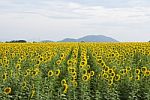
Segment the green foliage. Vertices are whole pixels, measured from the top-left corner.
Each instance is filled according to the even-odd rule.
[[[150,50],[150,43],[83,43],[26,43],[22,44],[14,43],[1,43],[0,46],[0,100],[150,100]]]

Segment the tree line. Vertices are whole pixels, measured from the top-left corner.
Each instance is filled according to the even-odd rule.
[[[26,43],[28,41],[24,40],[13,40],[9,41],[6,41],[6,43]]]

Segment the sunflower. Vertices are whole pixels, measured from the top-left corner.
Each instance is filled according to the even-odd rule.
[[[53,72],[54,71],[50,70],[48,72],[48,77],[52,77],[53,76]]]
[[[42,62],[39,60],[37,60],[36,63],[38,65]]]
[[[63,92],[64,94],[67,93],[68,89],[68,85],[67,84],[63,84],[64,90]]]
[[[109,73],[111,77],[115,77],[115,72],[110,72],[112,73]]]
[[[140,75],[138,75],[134,78],[137,80],[140,80]]]
[[[77,65],[77,60],[73,60],[73,65]]]
[[[92,57],[95,57],[97,55],[94,53],[92,53]]]
[[[72,66],[71,70],[71,74],[72,73],[76,72],[76,68],[73,68]]]
[[[133,78],[133,75],[131,74],[129,77],[130,82]]]
[[[5,95],[6,94],[10,94],[12,90],[10,87],[6,87],[4,90]]]
[[[127,74],[128,72],[125,68],[124,70],[124,74]]]
[[[27,85],[28,84],[24,81],[23,83],[22,81],[22,88],[24,89]]]
[[[127,66],[126,68],[127,72],[131,71],[131,67]]]
[[[79,66],[81,69],[85,67],[84,66],[80,64],[80,66]]]
[[[58,69],[55,71],[55,75],[58,76],[60,75],[60,69]]]
[[[73,87],[77,87],[78,85],[77,81],[74,80],[72,81]]]
[[[78,73],[74,72],[72,73],[72,77],[74,77],[78,75],[76,74]]]
[[[42,61],[45,59],[41,56],[39,60]]]
[[[77,75],[73,76],[72,75],[73,80],[76,80],[77,79]]]
[[[72,71],[72,67],[69,66],[67,69],[70,74]]]
[[[34,96],[36,91],[33,89],[32,88],[31,94],[31,98],[33,98],[33,96]]]
[[[114,81],[119,81],[120,79],[120,75],[118,74],[116,74],[114,78],[116,80]]]
[[[103,61],[99,64],[103,67],[106,66],[104,61]]]
[[[82,80],[84,81],[88,81],[89,80],[89,76],[85,74],[83,75],[82,76]]]
[[[38,70],[35,70],[31,71],[32,76],[36,76],[38,74]]]
[[[76,72],[76,68],[72,67],[68,67],[68,71],[69,73],[73,73]]]
[[[26,77],[30,74],[27,72],[25,72],[24,75]]]
[[[63,53],[59,56],[62,58],[66,57],[65,56],[65,54]]]
[[[150,74],[150,70],[149,72],[148,70],[144,72],[144,76],[149,76]]]
[[[57,60],[56,63],[58,65],[62,64],[61,63],[61,60]]]
[[[20,70],[21,69],[21,65],[19,64],[17,64],[16,67],[17,70]]]
[[[108,82],[109,87],[110,86],[113,85],[113,79],[109,79]]]
[[[102,62],[102,59],[98,59],[97,62],[99,64],[103,63]]]
[[[9,65],[8,64],[4,64],[4,67],[7,68],[8,68]]]
[[[106,70],[101,70],[101,74],[108,73],[104,71]]]
[[[26,71],[29,75],[31,71],[32,70],[28,69]]]
[[[136,69],[136,74],[140,74],[140,69]]]
[[[147,71],[147,67],[142,67],[141,70],[144,74],[145,71]]]
[[[83,69],[82,72],[82,74],[87,74],[88,73],[87,69]]]
[[[87,69],[90,69],[90,65],[87,65]]]
[[[90,76],[94,76],[95,72],[94,71],[90,71]]]
[[[81,61],[80,64],[80,65],[85,66],[86,62],[85,61]]]
[[[116,67],[116,66],[113,66],[112,68],[115,72],[117,68]]]
[[[65,79],[61,80],[61,85],[66,84],[67,83]]]
[[[21,63],[22,61],[22,59],[20,57],[18,60],[18,63]]]
[[[7,62],[7,58],[3,58],[3,63],[6,64]]]
[[[107,66],[104,67],[105,72],[108,72],[109,71],[109,67]]]
[[[98,55],[97,56],[97,60],[102,59],[102,56]]]
[[[5,73],[2,75],[3,80],[5,81],[7,79],[8,75],[9,74]]]
[[[109,69],[108,72],[109,74],[113,73],[113,69]],[[107,72],[106,69],[105,71]]]
[[[11,53],[11,58],[14,58],[15,56],[15,54],[13,53]]]
[[[72,60],[68,60],[67,63],[67,65],[71,65],[72,64]]]
[[[125,69],[121,69],[120,72],[121,75],[125,75],[127,72],[127,70]]]
[[[4,65],[3,64],[2,59],[0,59],[0,66]]]
[[[104,79],[108,79],[108,77],[109,77],[107,73],[104,72],[102,75],[102,76]]]
[[[36,71],[38,74],[40,71],[40,69],[38,67],[33,70]]]
[[[10,65],[9,64],[9,60],[7,60],[6,64]]]

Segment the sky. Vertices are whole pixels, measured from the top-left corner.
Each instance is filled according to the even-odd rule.
[[[111,37],[119,41],[124,42],[131,42],[138,41],[144,42],[150,40],[150,0],[0,0],[0,41],[6,41],[20,39],[24,39],[30,41],[36,41],[49,40],[56,41],[61,40],[65,38],[77,38],[82,37],[88,35],[103,35]]]

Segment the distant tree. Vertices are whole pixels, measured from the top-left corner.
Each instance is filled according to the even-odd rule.
[[[6,41],[6,43],[26,43],[28,41],[24,40],[14,40],[10,41]]]
[[[26,43],[28,41],[24,40],[19,40],[18,42]]]
[[[86,41],[82,41],[80,42],[84,42]]]
[[[35,41],[33,41],[33,43],[38,43]]]

